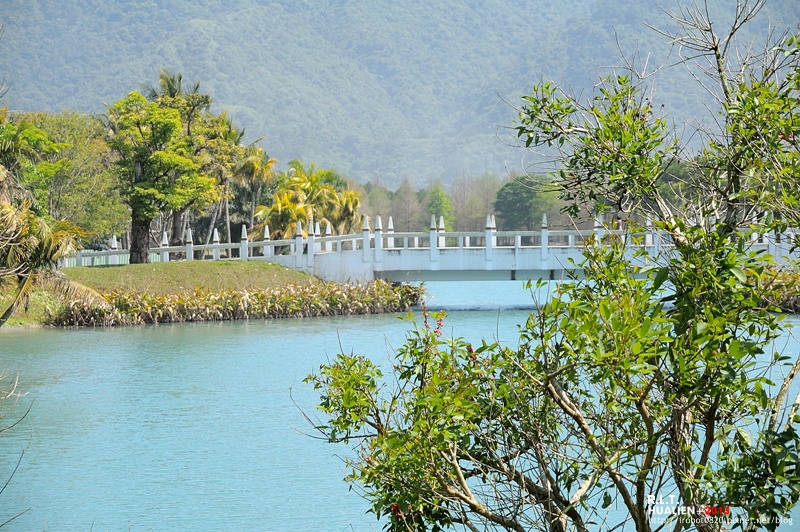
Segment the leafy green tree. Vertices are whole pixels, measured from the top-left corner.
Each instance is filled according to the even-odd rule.
[[[128,211],[120,196],[118,186],[109,163],[112,157],[110,149],[105,141],[105,131],[101,122],[97,117],[72,111],[64,111],[58,114],[42,113],[32,113],[16,114],[11,120],[39,128],[59,147],[56,154],[39,154],[37,168],[27,174],[28,178],[27,185],[33,187],[35,196],[51,218],[69,220],[83,229],[90,240],[104,239],[113,234],[119,234],[127,231]]]
[[[364,185],[364,192],[362,196],[365,204],[362,208],[365,214],[374,219],[377,216],[382,216],[384,220],[391,216],[392,208],[392,192],[383,185],[377,179]]]
[[[0,114],[0,163],[14,178],[16,183],[29,191],[35,209],[40,210],[43,205],[47,205],[47,194],[48,184],[54,174],[58,172],[63,164],[58,152],[65,146],[53,142],[48,136],[46,132],[27,121],[19,119],[13,121],[14,116],[9,117],[8,111],[4,109]]]
[[[388,378],[366,357],[342,354],[309,379],[321,393],[321,409],[330,416],[317,426],[330,441],[350,442],[356,448],[348,479],[361,484],[375,514],[386,517],[391,530],[485,529],[571,531],[633,529],[642,532],[657,530],[775,530],[800,499],[800,399],[789,396],[800,359],[783,356],[772,344],[781,331],[781,310],[769,305],[772,258],[749,247],[754,235],[773,232],[799,220],[797,120],[800,92],[800,39],[793,36],[766,46],[766,56],[734,52],[738,30],[755,16],[764,2],[739,3],[728,34],[717,35],[705,5],[690,4],[672,17],[681,32],[665,34],[689,49],[703,74],[712,73],[720,92],[720,130],[704,130],[703,177],[693,194],[672,202],[661,186],[673,159],[686,148],[672,136],[664,118],[653,115],[652,93],[643,89],[652,77],[632,71],[604,79],[587,103],[548,81],[534,87],[521,109],[517,130],[526,146],[553,150],[564,165],[554,174],[554,185],[572,213],[613,208],[652,218],[673,244],[658,254],[640,247],[632,254],[619,241],[595,242],[586,248],[582,279],[562,283],[521,328],[518,347],[483,343],[479,347],[444,337],[443,317],[426,318],[398,351]],[[630,225],[631,239],[641,239],[641,229]]]
[[[91,289],[68,280],[57,271],[58,262],[77,249],[78,240],[82,233],[78,227],[64,219],[51,223],[32,210],[27,191],[16,184],[15,176],[0,164],[0,284],[10,280],[16,284],[16,293],[11,303],[0,316],[0,328],[4,325],[19,306],[27,304],[30,295],[34,288],[41,287],[54,290],[61,295],[88,298],[102,305],[106,303],[104,299]]]
[[[202,174],[213,176],[217,179],[220,194],[214,210],[207,236],[207,243],[210,238],[219,213],[224,211],[226,226],[225,234],[229,244],[231,242],[229,209],[230,185],[234,166],[243,153],[243,148],[240,144],[244,133],[235,128],[224,112],[218,116],[208,113],[212,100],[209,94],[200,92],[200,82],[195,82],[188,89],[184,86],[182,74],[161,69],[157,86],[145,83],[141,88],[147,98],[162,107],[174,109],[181,114],[181,134],[187,147],[187,155],[193,159]],[[170,237],[170,245],[181,245],[184,237],[184,224],[187,212],[191,209],[200,210],[204,205],[188,203],[179,208],[170,209],[169,215],[171,232]]]
[[[217,190],[214,178],[200,172],[194,151],[183,134],[180,111],[149,101],[137,92],[133,92],[109,108],[106,119],[110,132],[108,141],[118,158],[117,165],[124,200],[131,210],[131,230],[130,257],[131,263],[145,263],[149,261],[150,225],[153,219],[166,210],[181,210],[193,205],[199,207],[217,200]]]
[[[549,180],[528,176],[518,176],[509,180],[498,190],[494,204],[499,230],[538,230],[541,226],[543,215],[547,213],[549,223],[555,222],[561,208],[555,191],[549,190],[547,184]]]
[[[442,186],[441,182],[437,180],[433,182],[425,193],[425,204],[428,217],[435,216],[438,227],[440,217],[443,217],[446,230],[451,231],[454,229],[455,221],[455,215],[452,202]]]

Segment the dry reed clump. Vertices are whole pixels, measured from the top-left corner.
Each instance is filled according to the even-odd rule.
[[[784,267],[773,267],[769,273],[764,299],[764,304],[773,305],[788,313],[800,313],[800,273],[796,268]]]
[[[402,312],[419,302],[423,291],[422,287],[389,284],[383,280],[362,284],[348,284],[326,283],[298,286],[291,285],[277,290],[224,290],[216,292],[198,288],[192,293],[156,295],[115,290],[105,296],[111,304],[108,309],[90,303],[74,300],[66,303],[48,317],[48,324],[60,326],[109,326],[141,324],[306,317]]]

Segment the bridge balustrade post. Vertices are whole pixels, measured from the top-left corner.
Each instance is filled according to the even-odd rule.
[[[326,224],[326,230],[325,237],[329,237],[328,238],[332,237],[332,227],[329,221]],[[332,248],[331,242],[329,240],[325,242],[324,247],[326,253],[327,253],[331,252]]]
[[[386,244],[387,249],[392,249],[395,247],[394,236],[393,218],[390,215],[388,219],[387,230],[387,246]]]
[[[216,227],[215,229],[214,227],[212,235],[212,260],[216,261],[220,260],[220,250],[219,245],[220,247],[219,233]]]
[[[370,244],[370,229],[369,225],[368,216],[365,215],[363,218],[362,235],[362,240],[363,262],[369,262],[370,260],[371,245]]]
[[[595,239],[596,237],[597,242],[602,243],[605,233],[603,225],[603,213],[598,213],[595,218],[593,228],[593,232]]]
[[[303,255],[303,243],[302,222],[298,220],[297,225],[295,239],[295,264],[298,269],[302,269]]]
[[[652,248],[651,255],[653,258],[657,257],[660,252],[660,237],[658,231],[655,229],[651,220],[648,220],[646,224],[647,232],[645,238],[645,245]],[[647,241],[649,236],[649,242]]]
[[[246,226],[245,224],[242,224],[242,230],[240,240],[240,260],[247,261],[249,255],[248,236]]]
[[[168,247],[169,243],[166,231],[162,231],[162,237],[160,246],[163,248]],[[169,252],[161,251],[161,262],[169,262]]]
[[[486,224],[485,231],[485,260],[488,262],[492,261],[494,243],[493,239],[494,239],[493,233],[492,222],[491,216],[487,214]]]
[[[374,254],[375,258],[375,262],[382,262],[382,252],[383,248],[382,235],[382,226],[381,217],[377,214],[375,225],[374,246],[375,250]]]
[[[317,247],[316,238],[318,236],[316,233],[316,225],[312,219],[309,223],[308,227],[307,250],[307,264],[309,268],[313,268],[314,262],[314,257],[316,253],[316,245]]]
[[[272,256],[273,250],[270,240],[270,235],[269,228],[268,224],[265,224],[263,238],[263,242],[262,255],[266,257],[268,256]]]
[[[439,236],[438,237],[437,248],[442,249],[446,247],[446,239],[444,235],[445,231],[445,227],[444,220],[443,216],[440,216],[439,220],[438,231]]]
[[[186,261],[193,261],[193,238],[191,228],[187,226],[187,233],[185,245]],[[168,261],[168,256],[167,259]]]
[[[541,227],[541,257],[542,261],[548,260],[549,256],[549,232],[547,218],[546,213],[544,213],[542,218]]]
[[[491,215],[490,221],[491,219],[492,237],[492,245],[493,247],[497,247],[497,238],[496,234],[497,230],[495,215]]]
[[[437,235],[437,228],[436,224],[435,215],[431,215],[431,223],[429,231],[430,253],[430,258],[431,262],[438,262]]]
[[[110,250],[114,253],[110,257],[109,261],[111,265],[119,265],[119,257],[117,254],[118,248],[118,244],[117,240],[116,235],[112,235],[110,245]]]

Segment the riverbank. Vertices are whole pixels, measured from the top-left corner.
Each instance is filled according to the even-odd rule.
[[[221,261],[217,262],[191,261],[170,263],[87,268],[70,268],[63,271],[68,279],[92,288],[108,299],[106,305],[90,300],[61,300],[50,292],[38,290],[32,295],[27,309],[21,307],[7,324],[13,327],[45,325],[68,326],[109,326],[148,323],[164,323],[345,315],[405,311],[418,302],[422,293],[422,288],[409,286],[394,286],[384,282],[349,285],[323,282],[316,278],[275,264],[260,262]],[[0,291],[0,306],[10,304],[14,287],[6,284]]]

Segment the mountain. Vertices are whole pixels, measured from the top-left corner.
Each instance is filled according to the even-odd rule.
[[[644,25],[666,26],[669,20],[655,4],[638,0],[569,0],[542,2],[503,0],[428,1],[284,0],[3,0],[0,15],[5,30],[0,43],[0,70],[11,84],[4,101],[11,110],[56,112],[66,108],[98,113],[144,83],[156,83],[160,68],[182,73],[185,81],[201,81],[201,90],[212,94],[215,111],[227,111],[235,123],[246,128],[246,142],[258,140],[282,165],[295,158],[338,171],[360,181],[375,179],[394,186],[405,176],[417,184],[488,172],[502,175],[523,165],[524,152],[513,146],[514,107],[522,96],[540,79],[552,79],[588,94],[601,68],[620,64],[619,48],[629,55],[635,50],[653,66],[674,64],[678,55],[664,38]],[[682,67],[673,67],[657,86],[660,100],[680,120],[688,119],[704,97]],[[755,31],[763,31],[769,22],[800,21],[800,5],[793,0],[778,0],[767,5]],[[723,24],[733,11],[731,0],[714,0],[709,3]]]

